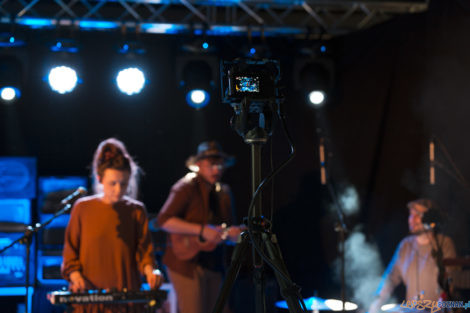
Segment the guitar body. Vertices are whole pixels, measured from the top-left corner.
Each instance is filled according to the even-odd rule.
[[[181,260],[189,260],[196,256],[200,251],[213,251],[217,246],[217,244],[213,242],[202,242],[199,240],[199,236],[195,235],[177,234],[170,234],[171,247],[173,251],[177,258]]]

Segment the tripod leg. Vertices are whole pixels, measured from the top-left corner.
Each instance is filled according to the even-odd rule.
[[[265,277],[264,270],[263,261],[261,257],[257,252],[253,244],[252,248],[253,264],[254,268],[253,277],[253,283],[255,287],[255,313],[262,313],[266,312],[265,289]],[[254,243],[258,246],[262,245],[262,233],[254,233],[252,240],[256,242]]]
[[[262,313],[266,312],[265,290],[265,282],[264,269],[265,268],[261,267],[259,268],[255,268],[254,273],[253,282],[255,286],[255,312],[258,313]]]
[[[224,306],[226,302],[228,296],[238,275],[243,259],[246,255],[249,242],[248,234],[243,232],[240,242],[236,246],[232,255],[231,264],[228,269],[225,279],[220,292],[218,296],[217,301],[213,310],[213,313],[219,313],[223,312]]]
[[[283,260],[276,236],[274,234],[266,233],[263,236],[265,246],[272,263],[277,266],[275,267],[283,272],[282,274],[275,270],[274,271],[275,276],[280,288],[281,295],[286,301],[290,312],[293,313],[306,312],[302,309],[305,308],[302,298],[299,297],[299,288],[294,284],[290,282],[286,281],[285,277],[289,278],[290,281],[290,276]]]

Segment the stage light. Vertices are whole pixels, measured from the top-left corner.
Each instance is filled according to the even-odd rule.
[[[74,90],[78,82],[78,77],[75,69],[71,68],[67,66],[56,66],[51,69],[48,75],[47,79],[50,86],[52,90],[61,94],[69,93]]]
[[[132,60],[130,59],[134,59],[138,56],[143,55],[146,53],[146,49],[144,45],[141,42],[137,41],[123,41],[125,42],[121,43],[118,49],[118,53],[125,55],[127,59]]]
[[[62,95],[72,92],[81,81],[78,72],[81,67],[80,57],[79,57],[78,53],[80,49],[79,43],[73,38],[68,37],[66,38],[55,38],[53,42],[49,43],[49,49],[51,52],[46,62],[46,66],[49,70],[43,79],[48,83],[51,90]]]
[[[312,105],[315,107],[317,107],[322,106],[325,100],[325,92],[321,90],[312,90],[308,95],[308,99],[311,105]]]
[[[50,48],[51,51],[56,52],[63,52],[67,53],[74,54],[79,52],[79,46],[76,40],[68,38],[60,38],[55,41],[55,42]]]
[[[342,311],[343,309],[343,302],[340,300],[332,299],[329,299],[325,300],[325,303],[331,310],[336,311]],[[354,303],[346,301],[344,305],[345,310],[348,311],[352,311],[357,309],[358,307],[358,305]]]
[[[12,103],[19,98],[21,94],[22,79],[23,67],[23,63],[16,56],[10,55],[2,55],[0,58],[0,100],[5,103]],[[19,56],[20,52],[16,51]]]
[[[129,96],[139,94],[145,86],[146,82],[146,77],[142,69],[146,67],[146,61],[144,57],[146,53],[146,47],[138,40],[126,40],[120,43],[117,50],[118,54],[115,58],[113,67],[117,68],[117,73],[115,77],[116,85],[118,87],[119,91]]]
[[[186,42],[181,45],[181,50],[186,51],[184,52],[194,53],[199,54],[197,53],[204,54],[211,53],[216,51],[216,46],[210,43],[207,39],[198,38],[193,40]]]
[[[178,67],[177,69],[179,84],[184,93],[187,104],[193,108],[197,109],[201,109],[208,105],[211,97],[210,94],[214,87],[215,68],[216,66],[215,59],[208,56],[192,56],[190,57],[182,57],[178,59]]]
[[[116,82],[118,87],[121,92],[130,96],[135,94],[139,94],[142,90],[146,82],[144,73],[138,68],[130,67],[132,68],[127,68],[120,71],[116,77]]]
[[[208,92],[204,90],[200,89],[193,89],[188,92],[186,96],[186,100],[189,105],[194,108],[199,109],[205,107],[208,103],[210,99],[210,96]]]
[[[25,41],[16,36],[12,33],[10,32],[1,32],[0,35],[0,48],[4,48],[19,47],[25,46]]]
[[[389,312],[398,311],[397,307],[398,309],[400,305],[401,304],[392,303],[388,303],[390,304],[385,304],[380,307],[381,311],[385,312]]]
[[[0,88],[0,98],[7,103],[12,101],[20,97],[21,93],[20,93],[19,89],[11,86],[8,86]]]
[[[334,81],[334,73],[332,61],[326,58],[317,58],[313,59],[309,58],[304,60],[298,60],[294,67],[294,73],[295,77],[294,83],[296,88],[300,89],[304,94],[307,103],[315,108],[319,108],[328,103],[331,99],[331,95],[333,91]]]
[[[266,58],[270,58],[272,54],[270,48],[267,44],[263,43],[259,44],[247,43],[242,45],[239,51],[239,53],[248,58],[257,58],[261,59]]]

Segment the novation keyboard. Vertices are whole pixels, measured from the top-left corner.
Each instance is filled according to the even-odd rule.
[[[151,306],[161,307],[164,301],[166,300],[168,291],[164,290],[134,291],[113,291],[89,290],[88,292],[78,293],[73,293],[69,291],[55,291],[48,293],[47,297],[52,304],[59,305],[82,304],[109,303],[147,303]]]

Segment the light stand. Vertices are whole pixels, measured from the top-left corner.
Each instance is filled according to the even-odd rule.
[[[345,312],[346,294],[345,267],[345,238],[348,231],[347,227],[344,221],[344,214],[339,202],[334,188],[327,174],[326,163],[324,139],[323,136],[320,140],[319,148],[320,160],[321,180],[321,184],[327,186],[328,190],[336,208],[336,212],[338,217],[338,221],[335,226],[334,230],[338,233],[339,240],[339,244],[338,248],[340,257],[340,271],[341,291],[342,311]]]
[[[282,295],[286,302],[290,312],[295,313],[306,312],[305,305],[300,295],[299,288],[292,282],[283,260],[276,236],[271,231],[271,222],[262,216],[262,203],[260,188],[266,180],[261,183],[261,149],[263,144],[267,142],[268,137],[271,133],[272,103],[250,102],[245,96],[240,104],[233,104],[236,114],[232,120],[232,127],[244,138],[244,142],[251,145],[251,175],[253,195],[249,215],[244,220],[248,227],[248,231],[242,234],[234,250],[224,283],[218,297],[213,313],[221,313],[228,296],[238,275],[243,260],[247,255],[249,246],[251,246],[253,259],[255,292],[255,313],[262,313],[266,312],[264,266],[265,261],[273,270]]]
[[[339,247],[338,247],[340,258],[340,269],[341,291],[342,311],[345,312],[346,296],[346,292],[345,269],[345,238],[348,231],[347,227],[344,221],[344,214],[339,202],[336,194],[331,182],[327,180],[326,184],[330,193],[330,195],[334,202],[335,203],[336,211],[338,217],[338,221],[334,229],[338,233],[339,241]]]

